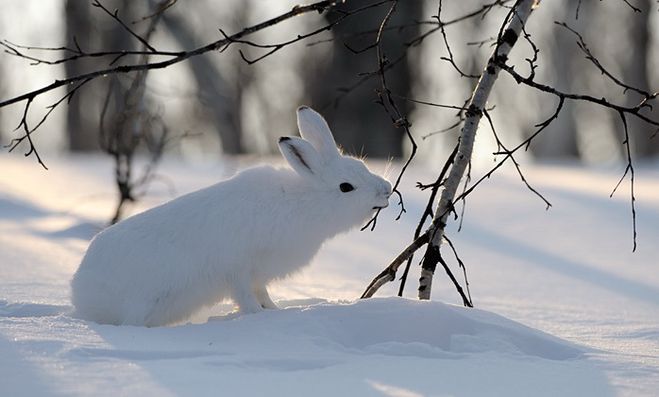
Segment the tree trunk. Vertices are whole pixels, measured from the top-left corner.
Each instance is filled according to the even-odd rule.
[[[118,23],[92,6],[90,1],[67,0],[65,7],[66,23],[66,38],[68,47],[75,48],[79,45],[83,51],[114,50],[128,50],[134,48],[135,39],[128,34]],[[100,79],[90,82],[85,90],[80,90],[74,95],[67,108],[67,124],[69,149],[75,152],[100,150],[99,137],[99,116],[101,112],[103,100],[109,88],[110,79]],[[107,67],[111,59],[105,58],[89,58],[65,63],[65,72],[68,77],[79,75],[91,70],[101,69]],[[141,9],[138,2],[128,0],[103,1],[103,4],[111,10],[118,10],[119,17],[128,24],[136,19],[137,11]],[[106,117],[111,118],[114,109],[110,108]]]
[[[372,78],[340,100],[337,106],[323,112],[333,130],[337,143],[348,152],[359,155],[366,154],[370,157],[401,157],[403,153],[403,142],[405,131],[401,128],[396,128],[381,106],[374,101],[378,98],[374,92],[380,88],[380,81],[376,78]],[[361,14],[359,18],[351,18],[332,28],[335,39],[330,60],[323,63],[312,76],[310,72],[306,77],[312,104],[319,109],[330,104],[341,94],[342,90],[362,78],[364,73],[376,72],[378,66],[374,48],[364,52],[354,53],[367,47],[375,42],[375,33],[357,38],[345,38],[351,34],[369,29],[377,30],[388,8],[383,6],[380,11]],[[404,52],[403,43],[418,34],[419,27],[411,27],[407,29],[386,31],[383,37],[383,49],[388,60],[394,60]],[[388,78],[389,88],[398,95],[411,96],[412,71],[405,59],[387,73],[393,77]],[[422,1],[401,1],[397,6],[396,12],[392,17],[390,25],[421,19],[423,5]],[[370,2],[366,0],[355,0],[346,5],[337,5],[336,10],[357,8]],[[404,115],[409,111],[408,103],[400,101],[399,108]],[[335,18],[338,13],[328,13],[329,18]]]
[[[213,119],[213,124],[219,135],[223,152],[230,154],[239,154],[244,153],[242,141],[241,114],[241,93],[240,81],[237,81],[234,87],[230,87],[214,64],[209,55],[191,58],[188,63],[196,81],[202,103],[210,108]],[[163,22],[172,35],[182,48],[190,48],[197,41],[195,35],[181,16],[174,13],[164,13]]]
[[[641,9],[640,13],[627,9],[628,17],[631,23],[627,24],[628,32],[626,39],[628,44],[627,51],[622,57],[625,61],[623,68],[623,81],[631,86],[647,91],[653,91],[650,82],[652,71],[650,68],[649,55],[652,50],[651,45],[651,26],[650,19],[653,13],[653,0],[642,0],[635,5]],[[634,117],[628,119],[630,139],[634,153],[640,158],[659,154],[659,138],[650,139],[656,128]],[[636,106],[642,98],[634,93],[629,93],[627,106]],[[655,107],[650,113],[659,114],[659,110]],[[621,125],[619,130],[623,130]]]
[[[73,96],[67,107],[67,131],[69,149],[75,152],[96,150],[99,148],[97,131],[98,121],[90,111],[90,100],[94,94],[89,90],[81,90]],[[92,16],[92,8],[89,1],[67,0],[65,5],[66,27],[66,39],[69,47],[75,48],[77,42],[83,50],[89,50],[94,47],[93,37],[97,34],[94,30],[95,20]],[[89,69],[90,65],[97,62],[90,60],[76,62],[68,62],[64,64],[66,75],[71,76],[78,75]],[[74,86],[68,86],[69,91]]]
[[[448,176],[443,185],[444,187],[429,231],[430,239],[422,264],[421,277],[419,281],[418,295],[419,299],[430,299],[433,275],[439,260],[439,252],[449,214],[453,211],[453,203],[459,186],[471,158],[476,131],[488,98],[500,71],[498,63],[507,60],[508,55],[521,33],[523,27],[532,10],[535,0],[518,0],[515,5],[508,26],[503,30],[499,41],[480,78],[469,103],[465,121],[462,130],[457,154]]]
[[[575,103],[567,102],[557,119],[545,129],[544,133],[535,138],[530,150],[535,157],[542,158],[564,158],[577,159],[579,155],[577,140],[577,125],[575,115]],[[575,57],[565,56],[565,49],[573,45],[574,38],[564,32],[557,32],[562,28],[553,25],[554,33],[547,36],[553,69],[553,73],[556,77],[555,82],[557,89],[565,91],[573,91],[575,79],[580,79],[579,74],[583,73],[579,63],[575,62]],[[557,12],[555,19],[560,21],[565,20],[574,15],[574,9],[567,4],[563,4]],[[550,107],[556,100],[552,97],[542,97],[542,106]],[[590,15],[584,13],[583,19],[587,19]]]

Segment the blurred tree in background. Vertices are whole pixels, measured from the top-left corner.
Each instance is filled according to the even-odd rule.
[[[218,134],[224,153],[231,154],[240,154],[246,152],[242,140],[242,94],[246,83],[250,78],[251,67],[238,68],[236,64],[241,60],[235,60],[233,65],[225,65],[231,68],[235,76],[228,76],[228,71],[222,69],[215,63],[211,57],[196,57],[191,59],[188,65],[193,76],[197,90],[196,94],[204,108],[209,111],[203,116]],[[163,26],[181,48],[193,48],[203,43],[194,27],[181,13],[163,13]],[[238,30],[246,25],[246,19],[245,8],[238,7],[233,14],[231,25],[232,29]]]
[[[659,74],[657,48],[659,15],[656,2],[649,0],[630,1],[642,11],[636,12],[624,2],[603,2],[594,0],[564,1],[543,1],[540,6],[544,17],[530,20],[526,30],[540,50],[536,80],[550,85],[565,92],[585,93],[615,101],[623,99],[627,106],[640,102],[640,96],[608,83],[578,48],[575,35],[553,22],[564,21],[582,35],[589,48],[608,70],[624,82],[650,92],[659,85]],[[558,118],[528,147],[532,156],[541,159],[579,159],[588,163],[618,162],[623,160],[622,126],[618,117],[608,110],[584,103],[567,101]],[[533,124],[550,115],[557,102],[555,96],[540,94],[520,85],[506,75],[499,82],[490,102],[496,107],[492,112],[495,126],[504,139],[511,141],[522,140],[534,132]],[[466,98],[475,84],[473,80],[459,79],[460,75],[447,63],[439,59],[448,55],[441,38],[433,35],[424,42],[419,51],[419,64],[415,78],[415,98],[459,105],[455,98]],[[493,10],[486,18],[470,20],[472,24],[459,24],[447,26],[446,30],[457,62],[466,71],[472,59],[476,62],[475,70],[482,68],[497,31],[496,21],[500,19]],[[431,153],[439,148],[451,148],[458,132],[432,134],[444,126],[448,126],[453,115],[448,112],[421,106],[416,106],[411,120],[419,137],[434,134],[429,138],[420,142],[421,157],[429,157],[423,150],[426,146]],[[630,133],[634,142],[634,153],[636,160],[658,155],[659,139],[653,138],[653,127],[630,118]],[[446,19],[472,9],[484,2],[466,1],[462,2],[445,2]],[[529,58],[534,55],[528,45],[521,45],[513,51]],[[425,16],[436,11],[436,2],[425,2]],[[492,144],[481,138],[481,153],[488,153]],[[519,109],[530,109],[534,112],[520,112]],[[579,4],[578,19],[576,10]]]
[[[395,127],[380,105],[376,103],[376,92],[382,83],[375,77],[355,88],[351,87],[367,73],[374,73],[378,67],[376,59],[371,51],[363,51],[372,45],[377,31],[386,13],[385,7],[366,14],[362,17],[348,20],[344,23],[338,24],[333,30],[333,34],[336,39],[331,42],[330,55],[312,72],[305,76],[311,105],[319,109],[323,109],[328,121],[333,127],[337,143],[349,152],[355,154],[366,154],[373,157],[399,157],[403,155],[404,129]],[[384,48],[387,58],[391,62],[405,55],[409,42],[421,32],[419,24],[397,29],[386,37]],[[395,78],[390,83],[390,88],[399,95],[411,97],[413,74],[410,63],[405,60],[395,66]],[[422,19],[423,1],[407,1],[399,4],[396,13],[390,22],[392,26],[399,26]],[[366,0],[350,1],[350,8],[357,6],[364,6],[373,2]],[[328,20],[336,19],[339,14],[327,14]],[[349,7],[345,4],[338,7],[341,12]],[[410,107],[406,106],[401,110],[407,114]],[[371,34],[359,34],[369,30]]]
[[[128,50],[135,49],[134,41],[121,26],[98,11],[89,1],[71,0],[66,0],[65,7],[65,25],[64,36],[61,41],[71,48],[79,47],[88,51],[92,49],[119,50]],[[70,151],[77,152],[94,151],[100,149],[99,138],[100,129],[99,127],[101,110],[112,80],[108,78],[90,82],[90,89],[83,90],[72,97],[67,108],[67,125],[68,145]],[[74,76],[95,68],[101,68],[107,65],[107,59],[97,58],[88,58],[75,62],[67,62],[63,64],[67,76]],[[138,2],[127,0],[113,0],[108,2],[107,6],[111,9],[121,10],[121,17],[128,21],[135,21],[144,9],[137,8]],[[128,89],[120,82],[116,93],[118,97]],[[111,107],[106,117],[110,119],[115,117],[116,108]]]
[[[650,91],[657,86],[659,75],[657,65],[651,65],[652,58],[656,60],[659,53],[652,50],[657,38],[652,38],[653,30],[657,37],[658,28],[656,18],[656,10],[657,4],[651,0],[642,0],[635,3],[642,12],[636,13],[632,10],[627,10],[625,19],[634,21],[626,25],[627,30],[624,40],[624,44],[620,46],[621,53],[619,59],[625,60],[622,69],[622,80],[632,86],[641,88],[646,91]],[[636,154],[640,157],[646,157],[659,154],[659,139],[652,138],[655,130],[646,124],[635,119],[630,121],[630,127],[633,132],[632,137]],[[637,103],[641,99],[638,95],[628,97],[628,106]],[[659,116],[659,109],[654,109],[654,114]],[[653,15],[655,20],[653,24]]]
[[[198,57],[164,71],[152,72],[146,80],[145,101],[179,135],[198,133],[201,138],[172,145],[171,149],[185,154],[221,152],[230,154],[275,152],[271,137],[293,132],[292,110],[303,102],[323,111],[336,132],[337,141],[349,152],[376,157],[402,157],[409,148],[402,128],[395,127],[377,100],[378,78],[366,78],[378,69],[371,45],[387,7],[378,7],[334,26],[332,30],[251,65],[238,55],[239,49],[247,59],[255,59],[264,52],[247,45],[231,45],[229,57],[213,53]],[[630,1],[643,12],[637,12],[622,1],[614,2],[561,0],[541,3],[546,20],[531,20],[527,30],[541,51],[537,78],[567,92],[584,92],[614,100],[624,98],[628,105],[638,102],[639,96],[601,83],[601,79],[577,48],[575,37],[549,20],[563,20],[583,35],[591,51],[622,81],[648,91],[659,84],[657,54],[657,4],[652,0]],[[437,0],[401,1],[381,40],[388,61],[397,61],[391,71],[390,88],[397,96],[454,104],[468,97],[476,80],[459,78],[460,74],[441,58],[448,55],[439,33],[413,44],[412,39],[429,30],[437,11]],[[165,13],[154,35],[161,48],[190,49],[220,37],[218,27],[231,34],[297,4],[293,1],[264,2],[228,0],[218,3],[210,0],[188,1],[180,0]],[[619,120],[609,112],[582,103],[568,102],[560,116],[529,148],[534,158],[573,158],[595,163],[623,159]],[[62,19],[55,31],[60,37],[40,37],[39,41],[88,51],[137,49],[137,42],[123,28],[87,0],[61,0]],[[66,127],[61,127],[66,148],[74,152],[99,150],[99,118],[112,78],[95,80],[74,96],[66,110]],[[463,23],[447,26],[446,31],[457,65],[467,74],[479,74],[505,8],[501,8]],[[531,102],[541,115],[553,107],[557,99],[521,88],[508,78],[492,99],[495,125],[505,138],[516,139],[527,137],[538,114],[520,114],[516,109]],[[451,124],[454,114],[401,100],[401,111],[409,116],[416,138],[431,134],[420,146],[420,158],[432,158],[438,149],[446,152],[457,138],[457,130],[432,134]],[[267,43],[306,32],[322,23],[340,18],[343,11],[374,3],[366,0],[353,0],[337,7],[335,11],[300,20],[294,19],[255,36],[255,41]],[[119,15],[134,31],[142,32],[149,21],[141,20],[157,2],[151,1],[108,0],[102,3],[110,10],[118,10]],[[629,122],[634,154],[638,159],[659,155],[659,140],[651,126],[631,118]],[[107,58],[91,58],[61,64],[68,77],[109,64]],[[447,20],[489,3],[471,0],[462,2],[445,2],[442,19]],[[117,97],[127,90],[131,80],[119,75]],[[3,36],[17,42],[22,40],[5,27]],[[3,90],[15,93],[17,81],[8,81]],[[105,118],[111,120],[118,107],[109,105]],[[11,26],[11,8],[5,16],[4,26]],[[31,5],[24,12],[39,13],[39,5]],[[10,126],[3,124],[5,139]],[[9,123],[3,108],[3,123]]]

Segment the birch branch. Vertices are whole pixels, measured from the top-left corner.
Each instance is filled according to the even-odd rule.
[[[439,252],[449,214],[453,211],[453,203],[461,181],[471,158],[476,132],[481,119],[489,96],[500,71],[498,64],[502,59],[507,59],[509,53],[518,39],[535,3],[535,0],[518,0],[511,10],[508,25],[499,36],[498,42],[480,78],[467,108],[465,121],[460,138],[458,152],[445,183],[432,224],[429,229],[430,238],[423,261],[419,283],[418,294],[419,299],[430,299],[433,276],[437,265],[440,261],[441,257]]]
[[[422,271],[419,288],[419,299],[429,299],[431,291],[433,274],[441,258],[439,251],[444,235],[444,231],[449,214],[453,211],[453,206],[460,183],[470,161],[477,127],[483,115],[489,95],[501,69],[499,65],[508,59],[508,55],[521,33],[534,5],[537,0],[517,0],[506,19],[507,23],[503,24],[494,51],[481,75],[478,83],[466,108],[464,124],[460,138],[458,149],[447,177],[442,184],[443,190],[431,224],[428,229],[420,235],[373,280],[362,294],[362,298],[370,298],[382,285],[394,280],[397,269],[411,257],[416,250],[427,244],[427,248],[422,265]]]

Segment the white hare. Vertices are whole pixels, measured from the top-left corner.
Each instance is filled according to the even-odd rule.
[[[362,161],[340,154],[325,119],[309,107],[300,107],[296,113],[301,137],[280,137],[279,149],[292,169],[261,166],[242,171],[230,179],[178,198],[120,222],[98,234],[92,241],[71,283],[73,304],[79,317],[101,323],[158,326],[182,322],[203,307],[212,305],[226,298],[232,299],[242,312],[248,313],[276,307],[265,288],[271,281],[291,275],[309,263],[325,240],[361,224],[379,208],[387,207],[391,191],[391,183],[369,171]]]

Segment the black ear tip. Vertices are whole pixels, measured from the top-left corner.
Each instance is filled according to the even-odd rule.
[[[307,110],[311,109],[308,106],[304,105],[300,106],[299,106],[297,110],[298,112],[300,111]]]
[[[278,142],[280,143],[286,141],[291,140],[291,138],[286,136],[283,136],[279,138]]]

